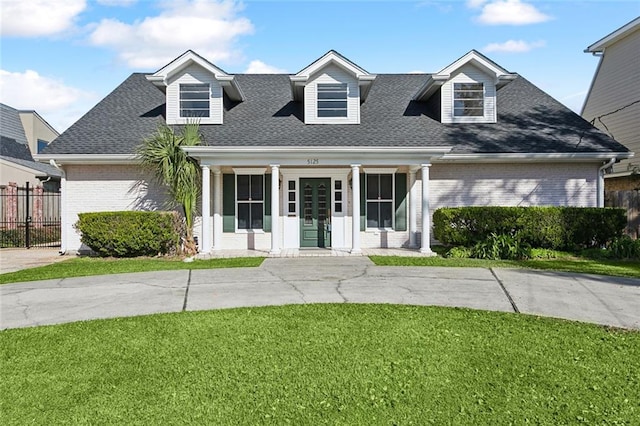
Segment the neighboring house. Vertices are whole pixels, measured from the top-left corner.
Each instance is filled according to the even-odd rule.
[[[53,166],[35,161],[32,154],[36,154],[59,135],[48,123],[34,111],[21,111],[4,104],[0,104],[0,185],[6,185],[10,182],[14,182],[19,186],[23,186],[28,181],[32,187],[42,185],[47,191],[57,191],[60,186],[61,172]]]
[[[135,156],[136,147],[163,122],[177,126],[197,116],[201,124],[202,145],[184,149],[203,167],[201,216],[196,227],[202,253],[230,249],[265,249],[275,254],[307,247],[326,247],[358,253],[364,248],[389,247],[416,247],[426,255],[431,254],[431,212],[445,206],[492,205],[519,206],[544,205],[601,206],[603,202],[603,171],[613,159],[625,159],[632,153],[516,73],[509,72],[475,50],[469,52],[436,74],[372,74],[332,50],[294,75],[231,75],[189,50],[153,74],[133,74],[44,150],[38,158],[55,161],[65,172],[62,185],[63,203],[63,250],[81,250],[80,237],[73,227],[80,212],[162,208],[165,192],[142,173]]]
[[[583,117],[627,147],[630,151],[640,151],[640,16],[586,48],[585,52],[601,57],[582,110]],[[613,166],[613,173],[606,175],[606,189],[640,189],[640,162],[626,159]]]

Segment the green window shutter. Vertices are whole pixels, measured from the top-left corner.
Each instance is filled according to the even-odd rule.
[[[271,231],[271,174],[264,174],[264,208],[263,229],[266,233]]]
[[[360,230],[365,232],[366,228],[366,174],[360,172]]]
[[[223,232],[235,232],[235,174],[223,174]]]
[[[407,173],[396,173],[395,178],[395,231],[406,231],[407,229]]]

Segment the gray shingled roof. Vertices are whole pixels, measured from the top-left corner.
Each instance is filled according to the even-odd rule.
[[[24,129],[19,116],[19,111],[5,104],[0,104],[0,158],[7,161],[27,167],[54,177],[61,177],[61,171],[47,164],[39,163],[34,160],[29,149]]]
[[[410,100],[428,76],[421,74],[378,74],[367,99],[361,106],[361,125],[305,125],[302,116],[302,104],[291,100],[289,75],[240,75],[234,76],[246,97],[244,103],[225,102],[224,125],[201,125],[205,145],[213,146],[309,146],[410,147],[453,146],[452,153],[537,153],[598,152],[628,152],[626,148],[603,133],[522,77],[517,78],[497,91],[498,122],[494,124],[443,124],[439,122],[435,108],[429,103]],[[46,148],[42,154],[131,154],[142,139],[152,134],[165,112],[165,94],[146,79],[144,75],[136,72]]]

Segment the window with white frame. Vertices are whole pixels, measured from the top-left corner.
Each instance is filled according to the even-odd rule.
[[[393,184],[394,174],[366,174],[366,217],[367,228],[392,228],[394,212],[393,207]]]
[[[347,83],[332,83],[328,84],[317,84],[317,117],[347,117]]]
[[[207,82],[203,84],[179,84],[180,108],[180,117],[210,117],[210,86]]]
[[[475,116],[484,116],[484,87],[483,83],[454,83],[454,117]]]
[[[236,175],[236,192],[238,229],[250,230],[263,229],[264,217],[264,175]]]

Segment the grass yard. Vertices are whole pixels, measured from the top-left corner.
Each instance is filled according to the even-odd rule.
[[[0,331],[1,374],[0,387],[0,423],[4,425],[78,423],[109,424],[324,424],[366,425],[377,424],[640,424],[640,333],[523,315],[432,307],[342,304],[338,305],[305,305],[179,313]]]
[[[195,260],[191,262],[184,262],[179,259],[163,258],[119,258],[78,257],[49,265],[17,271],[0,275],[0,284],[29,281],[109,274],[153,271],[170,270],[227,268],[234,267],[258,267],[265,259],[261,257],[225,258],[202,260]]]
[[[384,256],[369,256],[376,265],[383,266],[442,266],[446,267],[517,268],[524,268],[604,275],[640,278],[640,261],[622,260],[593,259],[571,256],[552,259],[506,260],[491,260],[467,258],[419,257]]]

